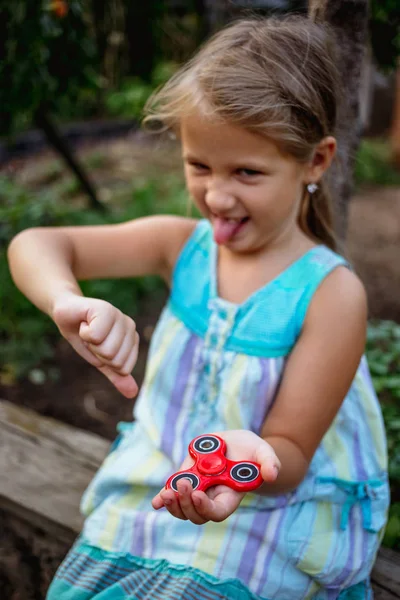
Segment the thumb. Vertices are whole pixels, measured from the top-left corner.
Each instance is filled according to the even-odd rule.
[[[87,341],[89,341],[90,337],[90,329],[89,325],[86,321],[82,321],[80,324],[79,329],[79,336],[82,340]]]
[[[256,451],[255,456],[256,461],[261,465],[261,474],[264,480],[270,482],[275,481],[279,473],[281,466],[281,464],[274,450],[270,444],[265,441],[266,440],[261,439],[258,447]]]
[[[97,314],[95,315],[91,315],[91,318],[87,317],[87,319],[80,322],[79,329],[79,336],[82,341],[86,343],[96,345],[102,341],[110,330],[112,326],[112,320],[104,318],[104,314],[100,319]]]
[[[136,396],[138,392],[138,386],[135,380],[132,375],[122,375],[113,370],[110,366],[105,365],[103,366],[97,367],[100,372],[104,374],[119,392],[127,398],[132,398]]]

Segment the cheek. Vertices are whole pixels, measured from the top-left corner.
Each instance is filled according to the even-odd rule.
[[[186,186],[188,191],[190,195],[196,202],[200,202],[203,199],[204,195],[204,186],[198,181],[192,180],[194,179],[187,178],[186,181]]]

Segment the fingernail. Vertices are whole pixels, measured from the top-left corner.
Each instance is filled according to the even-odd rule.
[[[172,504],[172,500],[170,499],[165,499],[167,500],[163,500],[163,501],[166,506],[168,506]]]
[[[275,479],[277,478],[279,474],[279,470],[280,470],[278,466],[276,465],[275,464],[273,468],[275,475]]]
[[[201,504],[201,499],[197,497],[193,497],[192,500],[195,506],[200,506]]]

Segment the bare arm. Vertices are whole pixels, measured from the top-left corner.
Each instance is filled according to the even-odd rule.
[[[276,481],[263,485],[262,494],[283,493],[295,488],[303,479],[313,456],[324,435],[332,423],[346,395],[354,377],[364,350],[366,333],[367,307],[365,291],[356,276],[343,266],[331,273],[316,292],[307,314],[302,333],[288,360],[283,379],[277,398],[263,426],[262,437],[272,446],[281,463],[281,468]]]
[[[137,385],[131,374],[137,359],[139,339],[134,321],[109,303],[102,300],[83,297],[77,280],[99,278],[130,277],[148,274],[158,274],[168,281],[179,251],[196,224],[194,220],[166,216],[144,218],[124,224],[107,226],[53,228],[26,230],[17,236],[10,245],[8,253],[11,273],[17,286],[36,306],[51,316],[62,334],[82,357],[102,372],[126,398],[137,394]]]
[[[8,255],[10,270],[15,283],[20,290],[40,309],[51,316],[52,307],[56,297],[65,293],[82,294],[73,271],[73,246],[68,236],[60,230],[31,229],[21,232],[11,243],[8,250]]]
[[[148,274],[158,274],[168,281],[176,258],[184,242],[195,226],[196,221],[177,217],[166,216],[145,218],[118,225],[100,226],[29,229],[20,233],[10,244],[8,254],[11,273],[17,286],[37,307],[51,315],[57,298],[65,292],[81,295],[78,280],[101,278],[130,277]]]

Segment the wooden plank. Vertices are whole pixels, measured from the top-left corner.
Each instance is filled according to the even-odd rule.
[[[386,548],[381,548],[378,555],[372,574],[372,582],[377,585],[377,587],[391,592],[393,596],[391,597],[398,599],[400,598],[400,553],[398,553]]]
[[[32,527],[27,522],[0,510],[0,529],[1,535],[0,550],[0,599],[5,600],[42,600],[46,597],[46,593],[54,574],[70,547],[70,542],[57,540],[36,528]]]
[[[374,600],[398,600],[398,595],[394,595],[389,591],[379,587],[374,584],[372,584],[374,596]]]
[[[96,435],[76,429],[52,419],[42,417],[32,411],[11,405],[0,400],[0,508],[28,521],[32,525],[37,526],[57,538],[71,541],[81,529],[82,519],[79,513],[79,505],[82,494],[107,453],[110,445],[108,441]]]
[[[109,442],[100,436],[71,426],[54,419],[48,417],[44,417],[37,413],[24,407],[15,405],[5,400],[0,400],[0,422],[3,428],[21,431],[24,437],[28,437],[44,439],[49,443],[54,442],[58,449],[72,454],[78,460],[91,464],[97,469],[109,447]]]

